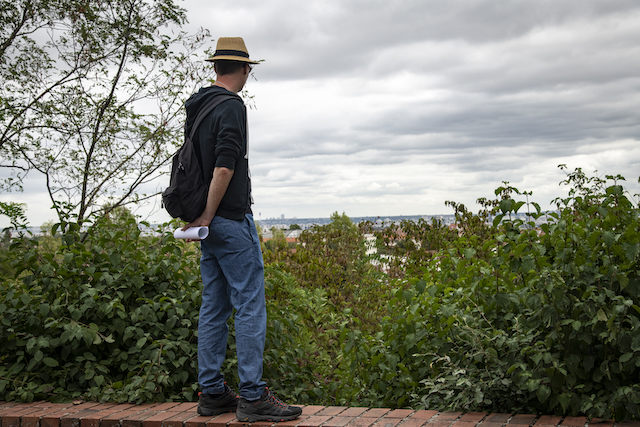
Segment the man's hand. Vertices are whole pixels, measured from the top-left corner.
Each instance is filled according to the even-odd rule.
[[[208,227],[212,220],[205,216],[205,212],[202,215],[195,220],[183,226],[181,230],[184,231],[188,229],[188,228],[204,226]],[[199,241],[202,239],[185,239],[186,242],[192,242]]]
[[[229,169],[222,167],[216,167],[213,172],[213,176],[209,188],[207,199],[207,203],[204,211],[199,218],[185,225],[181,230],[184,231],[191,227],[204,226],[209,226],[213,219],[220,203],[226,191],[234,173],[234,170]],[[187,241],[198,241],[201,239],[187,239]]]

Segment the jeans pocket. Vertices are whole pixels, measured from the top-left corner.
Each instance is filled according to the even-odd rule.
[[[250,218],[246,216],[245,217],[245,221],[246,229],[248,233],[250,239],[253,243],[257,243],[258,241],[258,236],[256,227],[254,221]]]

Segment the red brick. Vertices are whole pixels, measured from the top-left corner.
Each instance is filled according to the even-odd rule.
[[[133,407],[133,404],[119,404],[95,412],[80,419],[80,427],[100,427],[101,420],[114,414],[122,412]]]
[[[8,402],[4,401],[6,402],[0,402],[0,409],[5,408],[16,406],[19,403],[12,401]]]
[[[542,415],[535,423],[535,427],[546,426],[555,426],[559,425],[562,420],[562,417],[558,416],[546,415]]]
[[[184,427],[206,427],[206,422],[210,421],[213,417],[211,416],[198,416],[188,420],[184,422]]]
[[[391,409],[387,408],[371,408],[363,414],[362,417],[373,418],[380,418],[382,417],[391,411]]]
[[[182,427],[186,421],[199,416],[195,408],[197,404],[191,409],[193,410],[176,413],[170,418],[166,419],[162,424],[163,427]]]
[[[88,409],[81,410],[76,412],[72,412],[66,415],[60,416],[60,427],[80,427],[81,421],[82,418],[89,417],[96,413],[100,412],[101,409],[105,409],[110,408],[114,406],[114,404],[107,404],[103,405],[97,405]]]
[[[478,424],[475,422],[456,421],[450,426],[453,427],[474,427]]]
[[[180,402],[167,402],[165,403],[157,404],[152,408],[156,411],[165,411],[174,410],[171,408],[174,408],[179,405],[180,405]]]
[[[186,412],[194,410],[197,408],[198,404],[197,402],[184,402],[171,409],[171,411],[180,412]]]
[[[235,414],[236,413],[225,413],[227,414],[222,414],[206,422],[206,427],[226,427],[227,424],[232,421],[236,419]]]
[[[253,423],[247,422],[243,422],[239,421],[236,419],[234,419],[227,424],[228,427],[270,427],[276,425],[276,423],[275,422],[263,421],[258,421]]]
[[[385,415],[385,418],[405,418],[412,414],[415,411],[411,409],[396,409]]]
[[[127,417],[120,420],[120,427],[142,427],[143,421],[149,418],[154,416],[159,413],[155,406],[151,406],[144,409],[139,407],[136,409],[143,409]]]
[[[348,407],[340,406],[329,406],[317,412],[315,415],[320,416],[334,416],[339,414],[344,411]]]
[[[603,420],[599,418],[594,418],[589,422],[589,426],[594,427],[613,427],[615,422],[612,420]],[[639,427],[640,427],[640,422],[638,426]]]
[[[57,410],[59,411],[54,411],[46,415],[41,417],[40,424],[41,427],[67,427],[62,425],[61,419],[66,416],[86,410],[96,406],[101,405],[97,402],[82,402],[84,403],[76,404]],[[74,417],[66,417],[70,419]],[[65,424],[69,423],[65,420]]]
[[[284,427],[282,426],[291,427],[296,426],[305,421],[308,417],[304,415],[303,415],[298,418],[293,420],[281,422],[279,422],[274,426],[279,427]]]
[[[124,420],[141,412],[146,411],[154,405],[138,405],[123,411],[117,412],[102,418],[100,421],[100,427],[115,427],[119,426]]]
[[[20,407],[16,404],[9,406],[4,406],[0,407],[0,418],[4,415],[20,410],[25,409],[25,407]]]
[[[45,415],[52,411],[50,408],[39,408],[39,410],[35,412],[28,415],[23,416],[20,423],[21,427],[40,427],[40,418]]]
[[[462,414],[462,412],[442,412],[433,420],[438,421],[454,421],[458,419]]]
[[[72,407],[75,405],[73,402],[61,403],[54,403],[42,401],[40,402],[33,402],[32,406],[34,407],[43,408],[59,408],[59,409],[63,408]]]
[[[315,415],[309,417],[297,424],[300,427],[317,427],[321,425],[327,421],[332,417],[330,416],[321,416]]]
[[[41,412],[41,408],[27,408],[21,407],[15,406],[17,407],[13,407],[13,410],[3,413],[0,423],[1,427],[20,427],[21,418],[28,415]]]
[[[344,411],[340,413],[340,416],[351,417],[357,417],[361,415],[366,412],[368,408],[362,407],[349,407]]]
[[[380,419],[372,426],[375,427],[394,427],[400,423],[401,419],[399,418],[385,418],[387,417]]]
[[[376,418],[370,418],[362,417],[354,420],[349,426],[352,427],[369,427],[376,423],[378,419]]]
[[[53,414],[49,412],[40,418],[40,426],[43,427],[60,427],[60,417],[65,414],[63,413],[57,413]]]
[[[480,427],[503,427],[506,425],[502,423],[486,422],[481,422],[483,423],[477,425]]]
[[[3,419],[9,417],[13,418],[18,417],[18,418],[32,413],[37,412],[42,410],[41,408],[27,407],[17,407],[9,408],[2,414]]]
[[[306,415],[309,416],[317,414],[320,411],[325,408],[324,406],[312,405],[307,405],[309,406],[304,406],[302,411],[302,415]]]
[[[430,421],[424,426],[429,427],[449,427],[455,421],[451,420],[448,420],[440,421],[436,418],[435,417],[435,421]]]
[[[33,407],[33,404],[12,402],[13,404],[6,407],[0,408],[0,414],[4,414],[8,412],[7,411],[11,412],[12,411],[16,411],[31,408]]]
[[[470,413],[465,413],[459,420],[459,421],[468,422],[473,422],[477,423],[483,420],[487,415],[487,413],[483,412],[468,412]]]
[[[577,427],[581,427],[585,426],[587,422],[587,418],[585,417],[566,417],[562,422],[562,426]]]
[[[537,417],[536,415],[528,414],[517,414],[512,417],[508,423],[511,425],[514,424],[523,425],[527,425],[531,426],[534,422]]]
[[[354,417],[337,416],[332,418],[322,425],[325,427],[344,427],[355,419],[355,417]]]
[[[410,417],[412,418],[405,419],[400,425],[400,427],[420,427],[426,423],[427,421],[423,419],[416,418]]]
[[[421,419],[424,420],[428,420],[432,418],[439,413],[437,412],[439,411],[429,410],[417,410],[412,416],[411,414],[411,418]]]
[[[58,412],[70,406],[73,406],[73,404],[55,404],[42,402],[35,405],[34,404],[34,408],[38,408],[38,411],[22,417],[21,422],[21,427],[40,427],[41,423],[41,418],[49,415],[54,412]]]
[[[488,415],[488,417],[483,421],[487,422],[504,424],[505,423],[511,418],[511,414],[501,413],[495,413]]]
[[[152,417],[158,413],[155,411],[142,411],[144,412],[139,412],[132,415],[124,419],[120,420],[120,427],[143,427],[143,421],[150,417]]]
[[[176,415],[178,413],[171,411],[162,411],[164,412],[159,412],[149,417],[142,420],[142,427],[162,427],[164,421]]]

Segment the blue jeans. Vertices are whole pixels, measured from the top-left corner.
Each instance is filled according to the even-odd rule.
[[[251,215],[246,215],[244,220],[238,221],[216,216],[209,227],[209,236],[201,242],[201,272],[203,284],[202,302],[198,327],[198,352],[199,374],[198,380],[203,393],[216,394],[224,391],[224,377],[221,371],[227,349],[228,321],[235,307],[235,337],[238,362],[239,392],[242,397],[248,400],[259,399],[266,385],[262,380],[264,347],[267,321],[264,282],[264,265],[257,231]]]

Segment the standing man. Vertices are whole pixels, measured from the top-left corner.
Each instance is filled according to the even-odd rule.
[[[264,347],[267,323],[262,253],[251,209],[251,186],[249,173],[246,110],[244,103],[237,94],[244,86],[255,62],[251,60],[242,37],[219,38],[214,56],[206,60],[213,62],[217,78],[213,86],[203,88],[186,101],[187,120],[186,127],[188,131],[200,108],[213,96],[235,94],[234,98],[223,101],[202,122],[194,137],[195,146],[200,158],[205,181],[210,183],[206,207],[200,217],[183,227],[208,226],[210,232],[207,238],[201,241],[201,270],[203,290],[198,329],[198,346],[199,382],[202,390],[197,413],[207,416],[236,411],[237,420],[246,422],[293,420],[301,414],[301,408],[287,405],[274,396],[262,380]],[[221,369],[227,349],[228,321],[234,308],[240,397],[226,385]]]

